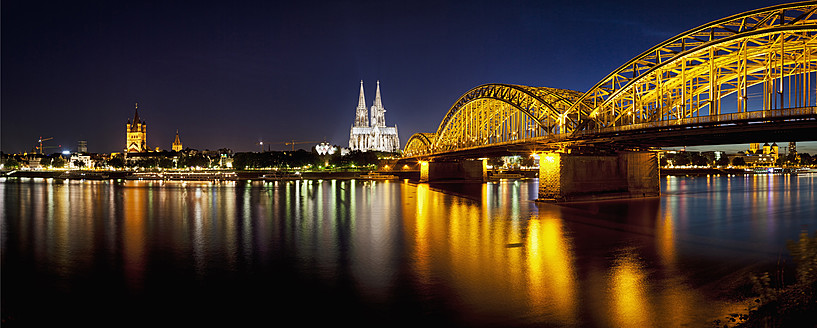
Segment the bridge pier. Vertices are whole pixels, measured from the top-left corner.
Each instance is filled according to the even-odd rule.
[[[553,152],[540,154],[539,190],[538,201],[556,202],[626,198],[652,197],[660,195],[659,172],[658,156],[656,152],[645,152],[621,151],[616,154],[608,155],[592,155],[572,154]]]
[[[478,160],[458,160],[444,161],[420,162],[420,178],[419,182],[430,182],[450,180],[477,182],[487,181],[487,159],[482,159]]]

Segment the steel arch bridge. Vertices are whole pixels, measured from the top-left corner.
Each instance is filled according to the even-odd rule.
[[[540,148],[559,149],[589,143],[626,141],[648,147],[672,144],[668,139],[698,136],[685,141],[701,144],[714,144],[735,139],[713,137],[708,140],[701,136],[728,132],[746,138],[739,131],[757,129],[773,130],[781,128],[799,131],[795,139],[817,140],[817,90],[817,1],[806,1],[753,10],[714,21],[680,34],[645,51],[612,72],[585,93],[562,89],[503,84],[480,85],[462,95],[447,112],[435,133],[417,133],[409,139],[404,149],[404,157],[442,156],[470,151],[477,152],[522,145],[536,145]]]

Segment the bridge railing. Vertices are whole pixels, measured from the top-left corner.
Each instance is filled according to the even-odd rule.
[[[605,133],[610,133],[666,127],[675,127],[701,125],[708,125],[722,123],[733,123],[745,121],[773,119],[817,115],[817,107],[803,107],[797,108],[766,110],[703,116],[686,118],[674,120],[667,120],[652,122],[638,123],[619,126],[609,127],[593,130],[580,131],[579,135],[587,135]]]

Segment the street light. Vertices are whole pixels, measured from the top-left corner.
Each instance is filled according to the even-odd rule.
[[[263,142],[261,142],[263,141],[259,142],[260,148],[260,152],[264,153],[263,152]]]

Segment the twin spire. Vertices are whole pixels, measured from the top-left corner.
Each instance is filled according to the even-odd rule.
[[[385,120],[384,116],[385,110],[383,107],[382,102],[379,84],[379,80],[378,79],[377,84],[375,99],[371,108],[371,126],[378,126],[385,127]],[[370,127],[369,115],[366,106],[363,84],[362,79],[360,83],[359,99],[356,112],[355,127]]]

